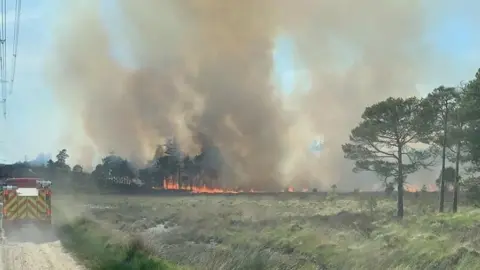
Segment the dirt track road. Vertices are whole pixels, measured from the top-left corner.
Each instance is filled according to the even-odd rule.
[[[0,270],[84,270],[85,268],[76,263],[70,254],[66,253],[63,249],[59,240],[52,234],[40,231],[34,228],[26,228],[9,237],[1,244],[0,261]]]

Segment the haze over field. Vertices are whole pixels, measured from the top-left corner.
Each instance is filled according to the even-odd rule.
[[[439,4],[437,10],[416,1],[401,3],[397,1],[368,1],[361,4],[351,1],[324,1],[320,3],[306,1],[287,1],[191,1],[179,3],[175,1],[146,1],[141,7],[126,1],[118,1],[117,9],[106,20],[98,1],[65,4],[61,19],[61,32],[56,37],[49,73],[49,82],[63,106],[62,112],[69,112],[70,127],[65,131],[63,143],[84,164],[90,164],[97,153],[102,155],[112,151],[142,163],[151,157],[162,137],[176,135],[185,150],[195,153],[200,147],[214,143],[228,166],[222,166],[225,178],[253,185],[273,187],[297,179],[328,185],[335,182],[346,183],[353,178],[350,162],[344,160],[339,145],[344,142],[365,106],[388,96],[403,96],[415,94],[416,86],[437,69],[435,44],[428,43],[428,21],[447,5]],[[294,68],[309,76],[297,77],[296,90],[289,95],[282,95],[274,77],[273,51],[279,36],[294,42]],[[325,149],[320,158],[313,158],[305,149],[318,134],[325,134]],[[112,54],[112,48],[123,44],[123,54],[133,64],[126,66]],[[448,74],[447,66],[439,73]],[[364,185],[369,186],[377,180],[373,179]],[[361,187],[363,181],[355,180]]]

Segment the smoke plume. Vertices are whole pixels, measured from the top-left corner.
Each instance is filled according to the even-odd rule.
[[[76,6],[69,5],[61,22],[62,28],[57,37],[50,79],[58,96],[72,116],[72,132],[83,132],[99,154],[105,154],[112,150],[141,164],[153,156],[157,145],[166,137],[176,136],[183,150],[193,154],[208,146],[216,148],[215,155],[223,160],[220,170],[225,185],[240,185],[261,188],[276,189],[292,181],[306,181],[309,185],[323,186],[350,179],[352,165],[343,159],[340,145],[346,141],[350,130],[355,126],[365,106],[391,95],[400,96],[414,94],[416,83],[423,70],[422,63],[428,55],[423,39],[423,11],[417,1],[337,0],[316,1],[306,0],[193,0],[185,1],[163,0],[145,0],[140,3],[127,0],[117,0],[116,5],[119,13],[116,32],[135,67],[121,65],[112,53],[112,49],[119,41],[112,41],[112,32],[105,25],[99,1],[84,1]],[[310,75],[310,91],[296,91],[288,96],[282,95],[272,78],[274,41],[280,34],[293,39],[296,45],[296,68],[308,71]],[[325,150],[318,159],[306,150],[318,133],[325,135]]]

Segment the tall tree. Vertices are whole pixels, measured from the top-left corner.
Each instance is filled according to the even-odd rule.
[[[166,140],[165,149],[165,156],[163,162],[167,161],[167,164],[163,164],[162,168],[168,176],[172,176],[176,183],[179,184],[179,176],[181,168],[182,154],[179,148],[178,142],[175,137],[173,137]]]
[[[183,167],[184,172],[187,174],[188,178],[188,183],[185,184],[188,184],[190,188],[193,186],[193,177],[195,176],[196,172],[194,160],[189,156],[187,154],[182,161]]]
[[[462,101],[462,106],[464,109],[464,119],[466,123],[466,132],[464,145],[467,151],[467,154],[471,163],[469,167],[465,171],[471,174],[464,183],[467,193],[467,199],[474,201],[477,206],[480,192],[478,177],[478,173],[480,170],[480,69],[478,69],[474,78],[465,84]]]
[[[407,175],[413,173],[421,168],[431,166],[431,151],[427,148],[415,148],[414,144],[422,143],[433,121],[427,121],[432,118],[425,116],[431,112],[422,106],[422,101],[413,97],[408,99],[396,98],[390,98],[366,108],[363,114],[361,123],[351,131],[350,143],[342,145],[345,157],[355,161],[354,172],[367,171],[373,172],[383,177],[391,177],[397,185],[397,215],[401,218],[404,214],[403,198],[404,194],[404,185]]]
[[[457,107],[458,94],[455,87],[449,87],[439,86],[433,90],[433,92],[429,94],[425,100],[434,112],[432,113],[434,123],[431,135],[430,136],[431,142],[441,147],[441,157],[442,163],[441,171],[445,172],[446,157],[447,159],[446,152],[448,145],[449,122],[450,116]],[[444,212],[445,182],[444,177],[446,173],[441,173],[440,188],[439,211]]]
[[[471,158],[471,162],[478,168],[476,169],[480,168],[480,68],[476,74],[474,79],[467,83],[465,89],[464,96],[462,100],[462,104],[465,109],[465,120],[467,124],[466,145],[469,154]]]
[[[65,167],[67,165],[66,162],[66,161],[69,157],[69,156],[66,149],[62,149],[56,156],[57,159],[56,164],[60,167]]]
[[[458,209],[458,196],[460,185],[460,164],[469,161],[469,158],[466,139],[467,138],[468,124],[467,117],[466,119],[468,105],[464,104],[465,100],[465,96],[467,89],[467,84],[462,84],[458,89],[458,93],[455,107],[451,114],[450,121],[450,125],[447,145],[449,150],[447,157],[449,161],[455,163],[455,176],[453,185],[454,187],[454,196],[453,201],[452,210],[455,214]]]
[[[54,170],[55,168],[55,162],[51,159],[50,158],[47,162],[47,168],[51,170]]]

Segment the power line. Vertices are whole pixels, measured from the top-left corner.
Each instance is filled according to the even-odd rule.
[[[9,94],[12,94],[13,90],[13,84],[15,76],[16,66],[16,61],[18,48],[19,36],[20,23],[21,13],[21,5],[22,1],[20,0],[16,0],[15,7],[15,14],[14,33],[12,45],[12,63],[11,67],[12,69],[10,83],[10,89]]]
[[[19,37],[20,24],[21,10],[21,0],[15,0],[14,19],[12,49],[11,76],[9,82],[7,79],[7,11],[7,0],[0,0],[0,10],[1,14],[0,19],[0,71],[1,95],[1,102],[3,105],[3,112],[4,118],[6,118],[7,110],[7,83],[9,83],[9,94],[13,93],[13,86],[15,77],[16,65]]]
[[[4,106],[4,117],[6,117],[6,101],[7,97],[6,86],[6,60],[7,62],[6,55],[6,47],[7,33],[6,29],[7,19],[7,0],[0,0],[1,23],[0,30],[0,77],[2,97],[2,102]]]

